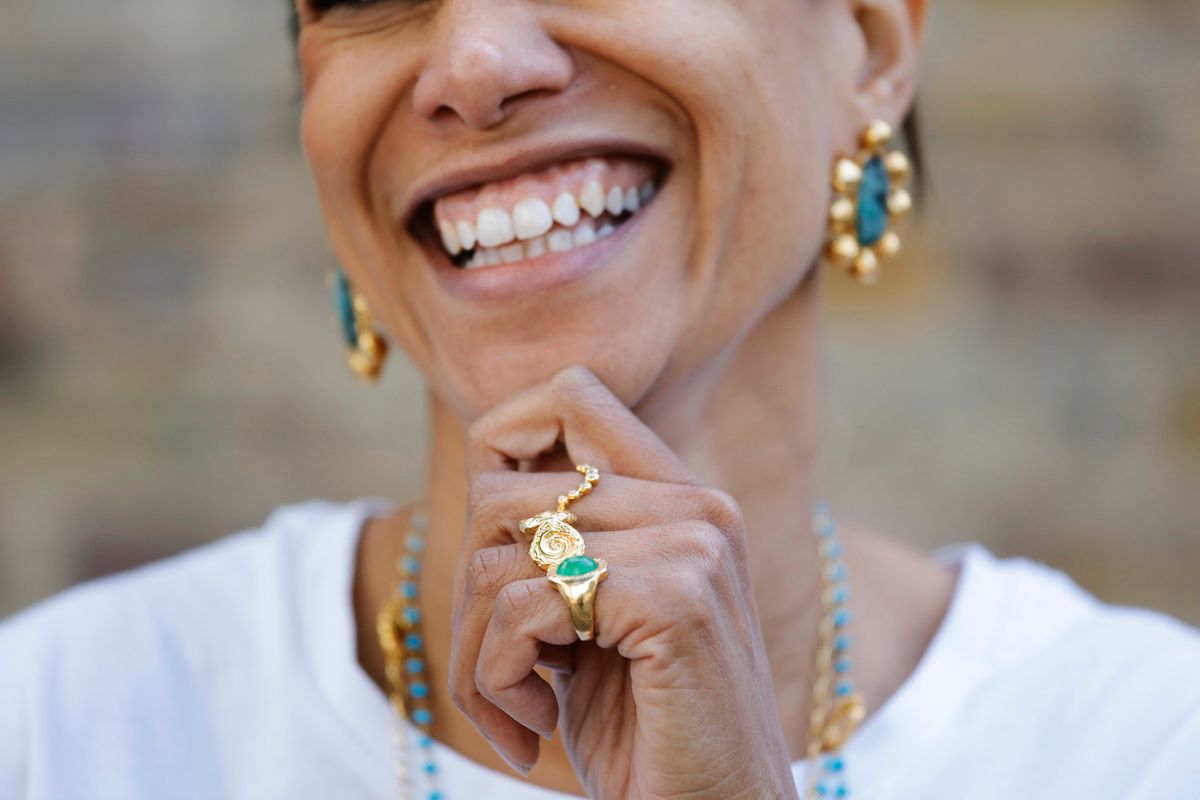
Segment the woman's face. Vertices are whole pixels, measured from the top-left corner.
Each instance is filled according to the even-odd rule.
[[[407,351],[441,398],[466,419],[567,364],[586,364],[631,406],[653,388],[677,381],[739,337],[804,279],[822,247],[831,163],[853,150],[860,127],[875,116],[896,122],[911,100],[920,14],[917,0],[674,0],[357,0],[302,0],[299,51],[304,87],[303,142],[336,255],[391,337]]]

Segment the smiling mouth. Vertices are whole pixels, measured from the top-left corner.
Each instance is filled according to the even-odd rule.
[[[441,251],[453,266],[463,270],[483,270],[495,265],[537,261],[544,256],[572,251],[605,238],[640,212],[651,201],[666,179],[667,169],[664,163],[642,156],[606,155],[573,159],[502,180],[480,184],[426,201],[417,211],[409,227],[416,238]]]

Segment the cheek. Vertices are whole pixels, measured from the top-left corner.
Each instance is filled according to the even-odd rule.
[[[333,246],[338,258],[351,271],[372,263],[378,255],[373,229],[374,213],[366,176],[372,152],[385,127],[396,100],[397,87],[405,83],[396,79],[398,65],[390,62],[385,48],[357,42],[343,46],[332,42],[324,45],[324,53],[309,55],[302,48],[301,55],[307,86],[301,123],[301,140]],[[308,50],[320,49],[315,45]]]
[[[348,93],[337,91],[339,77],[333,72],[321,72],[313,81],[305,98],[301,122],[301,142],[326,218],[353,198],[355,188],[351,179],[357,172],[354,166],[362,161],[362,135],[364,127],[359,121],[360,105],[350,102]]]
[[[678,21],[660,48],[672,58],[663,61],[664,89],[682,105],[693,129],[699,155],[695,165],[696,251],[691,258],[700,292],[694,293],[688,338],[699,350],[697,359],[720,348],[798,286],[815,260],[823,241],[827,174],[830,166],[831,120],[836,117],[825,48],[818,33],[824,24],[811,9],[812,3],[720,4],[718,13],[682,13],[678,8],[665,12]]]

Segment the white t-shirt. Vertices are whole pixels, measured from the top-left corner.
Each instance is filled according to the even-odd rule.
[[[338,799],[370,800],[395,797],[391,711],[383,695],[357,664],[351,593],[356,544],[364,518],[391,510],[390,500],[363,497],[345,505],[318,500],[278,508],[262,527],[133,571],[77,586],[0,624],[0,800]],[[1200,799],[1200,634],[1159,614],[1101,605],[1060,573],[1022,559],[998,560],[978,545],[941,550],[939,558],[959,566],[959,579],[947,616],[914,674],[866,723],[847,747],[846,758],[854,798]],[[566,797],[491,771],[437,743],[440,787],[446,800],[561,800]],[[793,772],[801,783],[806,764],[797,761]],[[420,767],[413,734],[412,767]]]

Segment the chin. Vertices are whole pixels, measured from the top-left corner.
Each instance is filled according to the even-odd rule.
[[[624,313],[598,313],[574,313],[566,324],[556,326],[553,321],[542,321],[536,333],[526,337],[502,336],[480,346],[459,348],[439,356],[426,374],[434,393],[467,423],[515,393],[548,379],[567,366],[584,366],[592,372],[628,407],[636,407],[655,385],[675,358],[677,338],[664,316],[648,315],[630,321]]]

